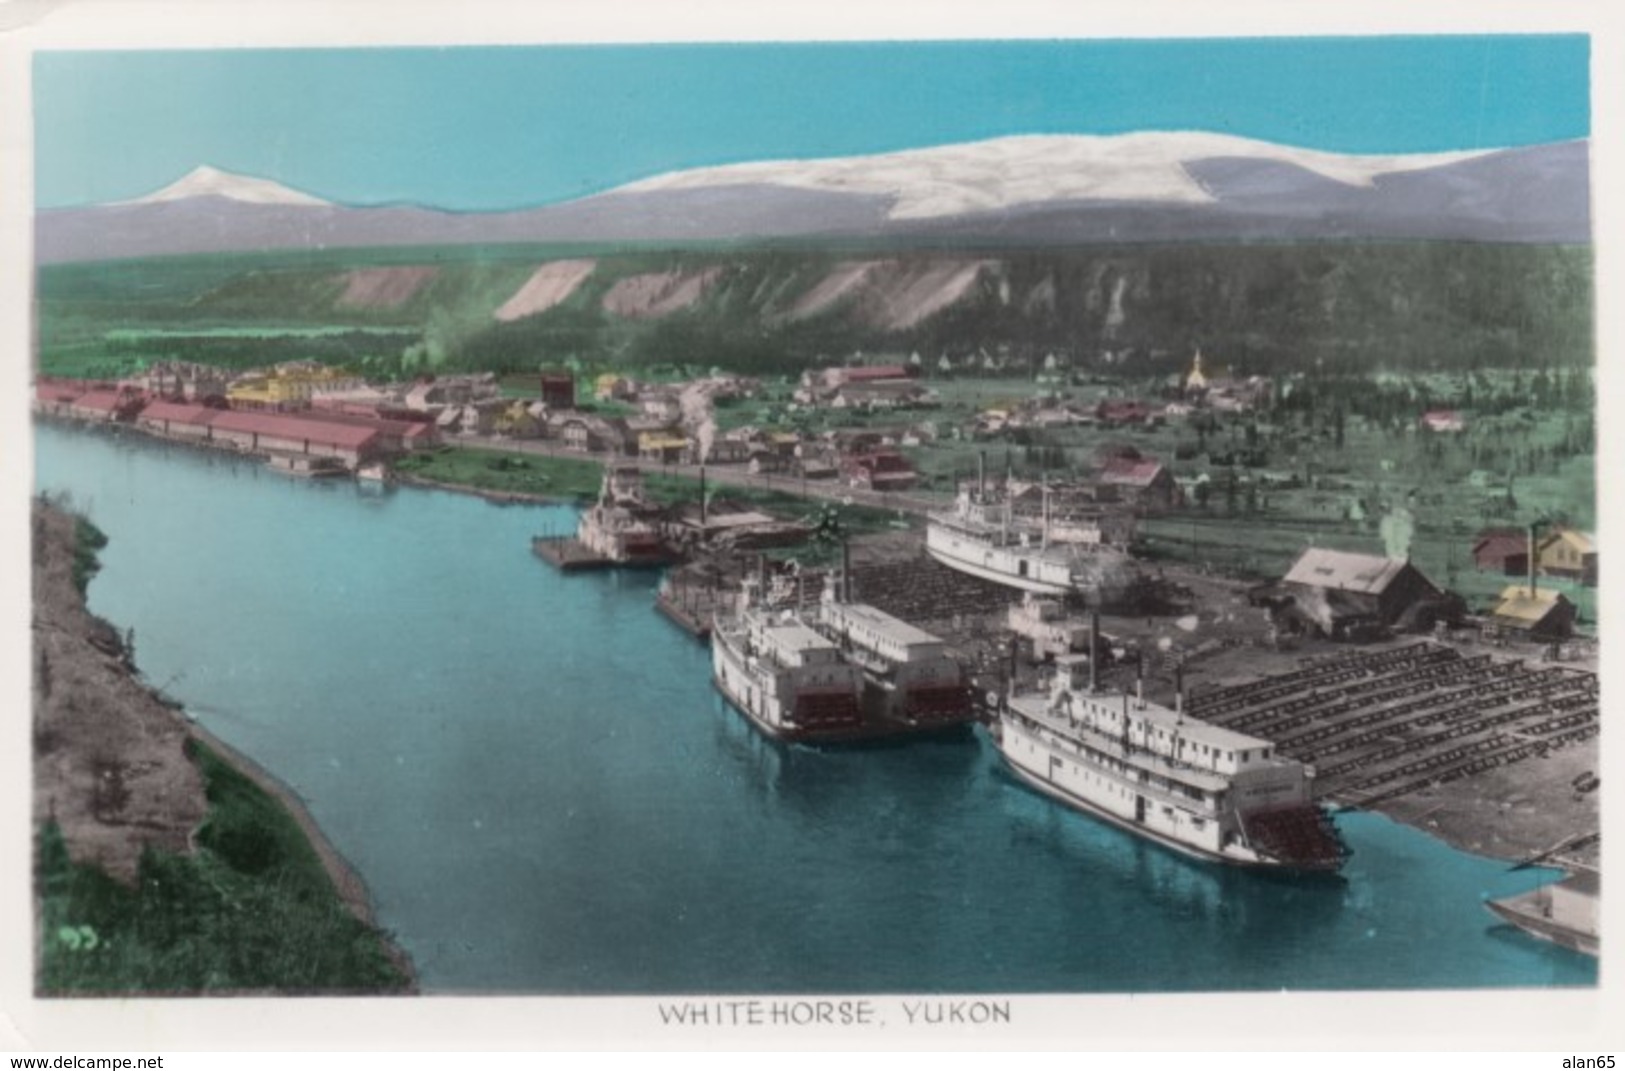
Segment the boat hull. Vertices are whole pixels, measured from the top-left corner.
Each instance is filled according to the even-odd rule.
[[[1334,865],[1309,865],[1266,857],[1218,852],[1171,837],[1154,828],[1131,821],[1038,775],[1006,755],[1001,748],[1000,754],[1006,768],[1026,786],[1087,816],[1104,822],[1113,827],[1192,859],[1232,867],[1267,872],[1312,875],[1334,875],[1338,867]]]
[[[766,736],[783,742],[810,745],[833,745],[866,742],[889,734],[866,724],[836,728],[822,728],[805,727],[787,728],[773,724],[756,713],[726,685],[720,675],[713,675],[713,685],[730,707]]]
[[[1538,914],[1520,910],[1515,897],[1512,901],[1486,901],[1485,906],[1499,918],[1531,936],[1547,941],[1576,952],[1594,957],[1600,956],[1600,942],[1597,937],[1553,921]]]
[[[969,733],[970,718],[946,718],[931,720],[909,721],[874,715],[864,709],[866,688],[852,694],[851,703],[858,720],[834,725],[782,725],[758,712],[748,700],[729,684],[729,675],[723,672],[724,664],[743,680],[747,671],[744,661],[728,639],[713,630],[711,634],[713,649],[712,683],[728,705],[766,736],[783,742],[817,746],[873,743],[891,739],[945,736]],[[765,687],[766,682],[757,681],[758,689]]]
[[[942,564],[959,571],[1006,586],[1041,594],[1064,595],[1074,590],[1074,585],[1052,583],[981,565],[953,555],[942,550],[928,545],[927,549],[930,556]]]

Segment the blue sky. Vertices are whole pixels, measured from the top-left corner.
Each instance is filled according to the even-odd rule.
[[[331,200],[360,204],[405,201],[468,210],[520,207],[570,199],[664,171],[754,159],[870,153],[1022,133],[1113,133],[1139,129],[1201,129],[1342,152],[1409,152],[1524,145],[1589,136],[1589,41],[1581,35],[1547,36],[641,46],[41,53],[35,59],[36,199],[42,208],[139,197],[203,163],[275,179]]]

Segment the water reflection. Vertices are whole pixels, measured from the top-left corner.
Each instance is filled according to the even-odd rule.
[[[991,776],[1007,794],[1000,809],[1024,843],[1034,852],[1059,857],[1076,869],[1088,872],[1090,881],[1106,881],[1141,898],[1163,917],[1193,920],[1235,935],[1267,937],[1271,941],[1300,938],[1335,924],[1348,896],[1348,884],[1340,878],[1234,867],[1192,858],[1060,804],[1024,785],[999,762]]]

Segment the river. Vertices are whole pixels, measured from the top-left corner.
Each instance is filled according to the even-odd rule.
[[[68,494],[111,538],[90,591],[91,609],[132,634],[141,670],[203,724],[289,784],[369,885],[379,921],[413,957],[425,992],[576,994],[847,992],[1127,992],[1595,985],[1596,962],[1502,927],[1481,905],[1552,877],[1463,853],[1377,815],[1343,814],[1339,823],[1354,851],[1343,883],[1305,882],[1194,863],[1054,805],[1013,782],[980,737],[853,750],[789,748],[759,738],[710,688],[707,651],[652,611],[653,575],[560,575],[530,554],[531,533],[568,524],[565,507],[501,506],[454,493],[293,480],[247,461],[123,435],[40,426],[36,438],[38,488]]]

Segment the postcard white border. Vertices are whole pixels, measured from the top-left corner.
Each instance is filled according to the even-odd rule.
[[[938,0],[934,3],[681,3],[639,0],[568,3],[468,0],[451,3],[303,0],[264,3],[15,0],[0,4],[0,372],[0,544],[7,550],[0,655],[0,860],[0,1028],[0,1051],[376,1049],[725,1048],[1434,1049],[1524,1048],[1584,1052],[1624,1041],[1618,939],[1607,942],[1597,990],[1152,996],[1015,996],[1013,1027],[766,1031],[661,1028],[652,998],[474,998],[35,1001],[29,947],[29,852],[27,499],[32,485],[27,386],[31,346],[31,160],[30,57],[34,50],[606,42],[1308,36],[1384,34],[1581,32],[1592,36],[1593,180],[1599,326],[1599,538],[1609,545],[1621,519],[1608,477],[1618,469],[1620,437],[1606,433],[1619,406],[1619,282],[1618,141],[1625,63],[1616,19],[1599,4],[1518,2],[1310,4],[1136,0],[1132,3]],[[1622,740],[1610,673],[1604,673],[1603,794],[1608,829],[1618,829]],[[1617,938],[1622,920],[1612,872],[1606,876],[1604,929]],[[1616,570],[1604,565],[1601,617],[1617,621]],[[1621,650],[1616,630],[1603,636],[1604,664]]]

